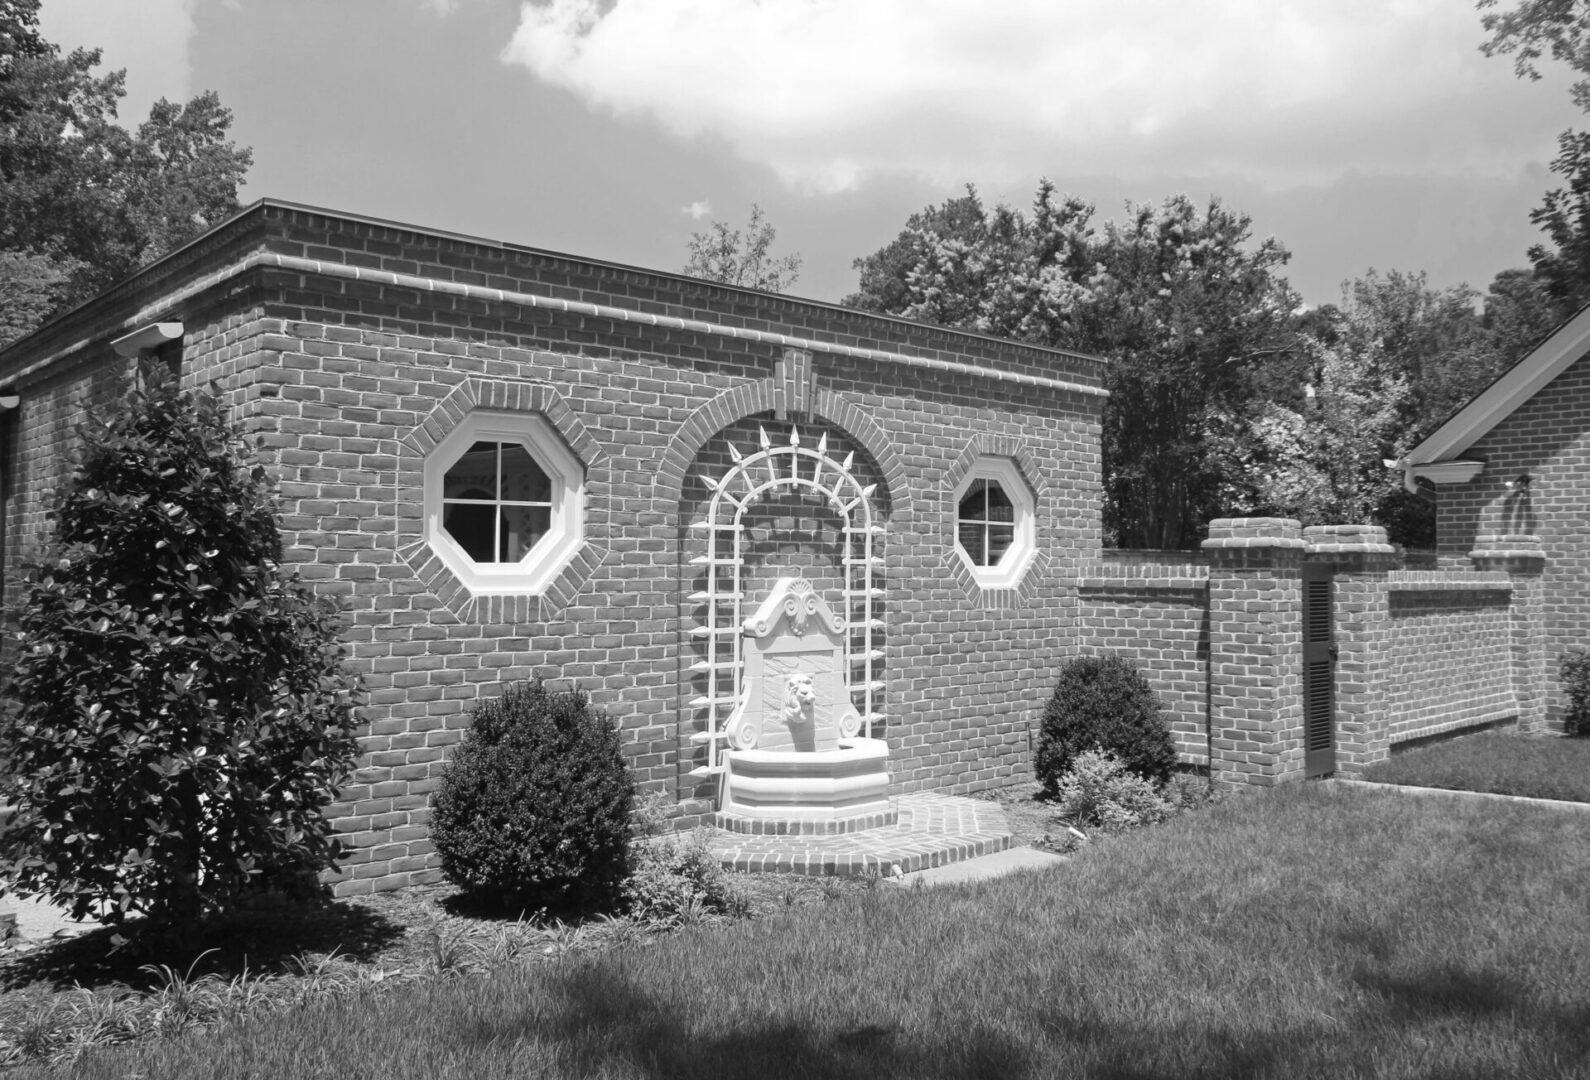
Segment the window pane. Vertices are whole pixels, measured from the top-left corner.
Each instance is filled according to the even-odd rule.
[[[502,450],[502,481],[501,498],[506,501],[551,503],[551,481],[545,472],[534,460],[523,446],[512,444],[504,444]]]
[[[988,521],[1014,522],[1014,506],[1009,498],[997,482],[990,482],[987,487],[988,509]]]
[[[502,546],[502,562],[517,562],[524,559],[536,542],[550,530],[551,510],[546,507],[529,507],[503,506],[501,512]]]
[[[981,521],[986,519],[986,504],[985,491],[988,486],[988,481],[979,479],[974,481],[960,501],[958,509],[958,517],[964,521],[976,520]]]
[[[988,528],[988,561],[985,565],[997,565],[1001,559],[1014,543],[1015,530],[1013,526],[990,524]]]
[[[958,525],[958,541],[974,565],[981,566],[986,565],[985,526],[980,523],[963,522]]]
[[[469,504],[449,504],[444,506],[443,528],[471,559],[477,562],[492,562],[494,557],[493,544],[493,521],[496,513],[491,505]]]
[[[477,442],[449,469],[444,478],[444,498],[495,498],[496,489],[497,449],[498,444],[490,442]],[[478,489],[467,494],[465,489]]]

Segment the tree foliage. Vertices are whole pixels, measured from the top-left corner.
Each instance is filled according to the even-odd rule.
[[[766,221],[760,206],[753,204],[745,230],[731,229],[726,223],[714,221],[706,232],[693,232],[688,243],[689,259],[682,273],[703,279],[772,292],[783,292],[796,281],[802,260],[798,253],[781,256],[771,255],[771,248],[776,236],[775,228]]]
[[[1531,221],[1545,232],[1548,242],[1530,247],[1529,257],[1563,317],[1590,300],[1590,132],[1563,131],[1551,170],[1567,180],[1567,186],[1548,191],[1541,206],[1531,212]],[[1498,10],[1498,0],[1478,0],[1477,7],[1487,11],[1481,22],[1492,37],[1480,47],[1488,55],[1513,55],[1518,76],[1540,79],[1539,61],[1547,54],[1584,76],[1570,89],[1574,102],[1590,113],[1590,3],[1585,0],[1518,0],[1516,6]]]
[[[1155,205],[1128,205],[1126,216],[1094,229],[1090,203],[1057,194],[1052,184],[1042,181],[1030,215],[1002,206],[987,210],[976,191],[914,215],[896,241],[857,263],[862,287],[847,302],[855,306],[1104,356],[1111,360],[1104,432],[1106,527],[1122,546],[1178,548],[1196,543],[1202,524],[1217,511],[1224,465],[1211,455],[1211,425],[1218,415],[1246,415],[1258,371],[1290,348],[1296,297],[1278,272],[1288,255],[1273,239],[1251,244],[1250,219],[1213,200],[1201,208],[1182,195]]]
[[[1535,274],[1525,269],[1498,274],[1478,311],[1481,295],[1466,286],[1433,288],[1424,273],[1370,272],[1343,284],[1341,303],[1316,309],[1300,320],[1294,376],[1302,394],[1274,393],[1258,403],[1247,425],[1227,424],[1222,452],[1237,464],[1225,500],[1231,512],[1292,516],[1308,524],[1373,522],[1387,526],[1394,541],[1415,547],[1434,546],[1433,508],[1402,490],[1400,474],[1384,466],[1385,460],[1398,458],[1516,361],[1555,324],[1555,311]]]
[[[272,489],[214,396],[185,394],[156,364],[107,419],[92,419],[81,429],[84,451],[52,514],[56,526],[47,557],[33,565],[22,602],[17,664],[8,689],[15,708],[0,728],[0,759],[8,762],[0,793],[15,809],[0,838],[0,873],[8,887],[114,923],[144,913],[158,926],[184,926],[264,885],[291,891],[314,889],[314,874],[332,864],[337,848],[322,812],[353,767],[355,680],[344,672],[336,613],[284,568]]]
[[[35,311],[43,298],[49,301],[45,314],[91,296],[214,225],[237,209],[237,194],[252,155],[227,139],[232,115],[210,91],[180,105],[161,99],[134,132],[117,123],[117,104],[124,94],[124,71],[99,74],[100,51],[77,49],[66,55],[37,34],[38,0],[0,0],[0,250],[15,257],[0,263],[0,295],[30,296],[26,317],[14,311],[0,325],[0,346],[38,323]]]

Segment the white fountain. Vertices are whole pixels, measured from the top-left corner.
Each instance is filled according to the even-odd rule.
[[[726,730],[728,746],[717,825],[734,831],[766,833],[842,833],[896,823],[889,797],[888,752],[884,740],[860,737],[861,717],[851,703],[844,675],[846,623],[834,614],[806,578],[781,577],[754,614],[742,622],[744,670],[743,691],[730,716]]]

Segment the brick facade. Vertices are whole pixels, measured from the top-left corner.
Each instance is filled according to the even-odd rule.
[[[337,888],[346,894],[433,880],[439,875],[427,835],[429,795],[475,701],[534,674],[577,683],[620,721],[640,786],[672,795],[686,824],[711,812],[714,781],[699,777],[701,713],[693,707],[698,539],[689,529],[733,444],[792,430],[828,440],[875,489],[882,515],[883,723],[897,790],[966,793],[1006,784],[1028,772],[1028,733],[1063,657],[1076,649],[1078,568],[1099,559],[1099,361],[772,295],[266,202],[0,355],[0,383],[23,397],[7,423],[4,562],[10,575],[45,536],[44,514],[69,459],[71,428],[85,406],[114,395],[129,371],[107,342],[155,319],[183,322],[183,382],[219,389],[278,481],[286,550],[297,571],[344,607],[354,663],[370,693],[362,715],[360,768],[333,811],[351,850]],[[472,594],[430,550],[423,512],[426,455],[467,415],[542,416],[584,467],[585,545],[539,596]],[[982,590],[961,567],[955,547],[955,481],[983,453],[1011,458],[1035,491],[1038,556],[1015,590]],[[747,575],[753,589],[796,569],[832,586],[835,517],[820,504],[791,498],[758,508]]]
[[[1075,654],[1121,654],[1146,673],[1168,709],[1180,758],[1230,785],[1268,786],[1304,775],[1302,571],[1306,561],[1334,567],[1336,770],[1351,774],[1386,756],[1392,744],[1509,719],[1538,728],[1548,655],[1576,624],[1561,600],[1583,586],[1571,546],[1528,534],[1572,529],[1578,507],[1562,496],[1584,435],[1514,450],[1498,428],[1497,458],[1539,477],[1523,503],[1480,499],[1482,529],[1445,529],[1460,500],[1443,505],[1443,568],[1405,570],[1379,529],[1264,519],[1216,520],[1201,553],[1102,553],[1099,544],[1101,361],[692,279],[265,202],[0,354],[0,390],[19,393],[21,406],[0,415],[0,540],[7,621],[14,619],[15,571],[45,539],[51,495],[69,467],[73,427],[87,408],[112,400],[135,368],[108,343],[156,320],[182,323],[181,379],[220,392],[278,482],[286,552],[295,569],[346,611],[353,663],[365,681],[360,767],[333,812],[350,850],[336,887],[345,895],[436,880],[440,872],[428,838],[429,800],[473,703],[534,674],[579,685],[619,720],[638,783],[671,798],[682,826],[704,821],[715,807],[716,779],[703,773],[706,683],[707,514],[715,485],[760,442],[822,444],[833,468],[847,467],[876,514],[879,713],[896,793],[985,791],[1028,776],[1031,736],[1060,666]],[[576,462],[583,481],[583,542],[533,593],[494,592],[462,581],[427,535],[427,474],[460,427],[530,417]],[[798,488],[778,488],[744,513],[742,589],[755,602],[779,576],[801,572],[830,596],[846,589],[840,513]],[[982,585],[957,554],[956,489],[984,458],[1003,460],[1033,496],[1036,545],[1026,574],[1009,589]],[[1590,380],[1576,367],[1568,384],[1590,412]]]
[[[1560,727],[1562,704],[1555,663],[1565,650],[1590,647],[1590,357],[1579,358],[1465,450],[1462,456],[1484,462],[1483,471],[1470,482],[1442,484],[1437,490],[1439,552],[1444,566],[1470,563],[1471,553],[1493,550],[1495,537],[1527,537],[1542,559],[1531,597],[1541,649],[1539,680],[1543,697],[1539,705],[1553,727]],[[1515,483],[1522,475],[1530,478],[1526,487]]]

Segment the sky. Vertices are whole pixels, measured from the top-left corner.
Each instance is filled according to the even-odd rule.
[[[656,269],[680,270],[691,234],[719,219],[739,228],[757,203],[777,230],[774,254],[798,253],[804,261],[792,294],[838,302],[857,285],[853,262],[893,240],[911,213],[977,187],[986,201],[1027,208],[1041,176],[1096,205],[1095,224],[1178,193],[1221,202],[1251,216],[1255,240],[1274,235],[1293,255],[1285,274],[1310,306],[1338,300],[1342,282],[1371,270],[1427,271],[1432,285],[1485,287],[1498,271],[1527,264],[1527,248],[1541,237],[1528,215],[1557,178],[1548,171],[1560,132],[1579,123],[1564,71],[1535,82],[1516,78],[1509,58],[1486,58],[1473,0],[43,0],[41,30],[59,45],[102,47],[106,67],[128,69],[121,121],[134,127],[155,100],[215,90],[234,114],[233,138],[255,154],[242,201],[265,196]]]

